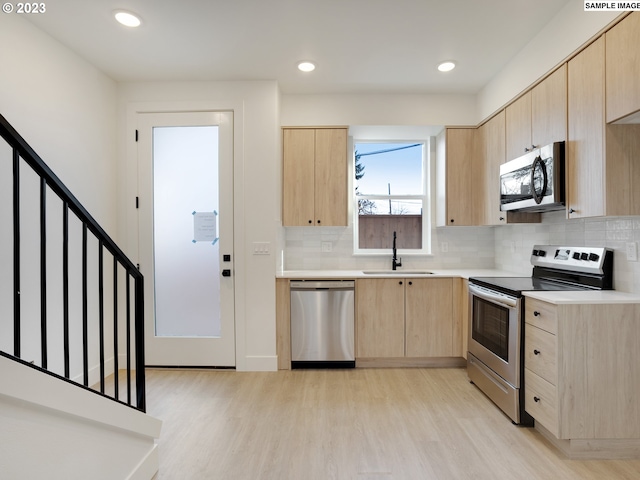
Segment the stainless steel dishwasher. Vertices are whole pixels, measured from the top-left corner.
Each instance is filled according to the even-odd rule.
[[[354,281],[291,281],[290,286],[291,293],[290,302],[292,368],[355,368],[354,313]]]

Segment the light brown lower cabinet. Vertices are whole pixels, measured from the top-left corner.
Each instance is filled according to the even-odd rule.
[[[405,357],[448,357],[453,356],[453,291],[451,278],[437,279],[424,279],[406,279],[405,292]]]
[[[468,312],[468,294],[465,280],[458,278],[368,278],[356,280],[356,367],[412,366],[458,367],[465,365]],[[278,369],[291,369],[290,323],[290,296],[289,279],[277,278],[276,283],[276,351],[278,358]]]
[[[376,279],[358,279],[356,285],[356,360],[358,366],[413,365],[436,365],[432,362],[420,362],[420,359],[456,359],[451,361],[443,360],[441,366],[455,366],[463,364],[462,353],[462,329],[460,325],[460,301],[457,295],[461,290],[458,278],[378,278]],[[393,359],[396,363],[386,363],[384,359]]]
[[[404,326],[405,310],[404,293],[405,289],[404,279],[388,278],[381,278],[377,279],[358,279],[356,283],[356,358],[361,357],[371,358],[404,357]]]
[[[640,304],[552,304],[527,297],[525,304],[525,410],[534,417],[537,429],[570,458],[611,458],[640,457],[640,317]]]

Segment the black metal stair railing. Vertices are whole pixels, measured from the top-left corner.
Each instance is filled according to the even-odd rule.
[[[144,326],[143,275],[61,181],[7,121],[0,114],[0,135],[6,143],[0,142],[0,180],[5,176],[4,186],[11,184],[12,194],[0,191],[0,202],[12,202],[12,208],[0,210],[0,218],[4,225],[12,225],[12,229],[0,228],[0,248],[12,249],[13,261],[12,275],[7,265],[0,268],[0,287],[5,290],[4,300],[12,299],[12,315],[0,313],[0,355],[12,359],[140,410],[146,411],[144,356]],[[39,301],[38,322],[24,316],[24,306],[32,312]],[[52,216],[48,210],[62,212],[60,217]],[[120,378],[119,370],[125,370],[124,378]],[[121,365],[120,356],[125,359],[125,366]],[[3,157],[11,157],[9,162],[3,161]],[[28,234],[21,238],[24,229]]]

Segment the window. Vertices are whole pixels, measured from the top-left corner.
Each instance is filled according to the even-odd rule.
[[[354,145],[355,171],[354,205],[355,253],[388,253],[393,244],[393,231],[397,236],[397,248],[405,253],[429,253],[428,200],[426,157],[428,149],[425,142],[363,142],[355,141]]]

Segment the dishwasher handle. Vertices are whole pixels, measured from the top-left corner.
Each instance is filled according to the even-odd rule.
[[[355,281],[351,280],[333,280],[329,281],[290,281],[290,288],[292,291],[299,290],[353,290],[355,286]]]

